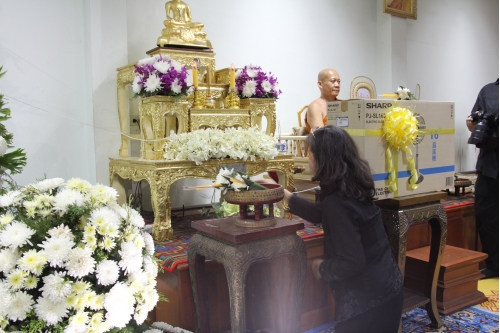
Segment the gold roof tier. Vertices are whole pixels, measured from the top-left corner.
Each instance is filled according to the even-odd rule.
[[[173,0],[166,2],[165,7],[167,20],[164,21],[165,28],[162,31],[162,35],[157,40],[157,46],[164,47],[169,45],[184,46],[206,49],[213,49],[210,41],[206,39],[206,32],[202,31],[205,24],[197,22],[192,22],[191,17],[191,11],[189,5],[181,0]]]

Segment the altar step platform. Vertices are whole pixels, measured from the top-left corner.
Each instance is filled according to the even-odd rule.
[[[446,316],[473,305],[479,304],[488,300],[484,294],[478,290],[478,282],[484,275],[480,273],[479,264],[487,258],[487,254],[447,245],[446,244],[440,267],[436,295],[438,312],[442,315]],[[406,254],[405,287],[415,291],[422,292],[425,280],[425,274],[428,264],[429,252],[430,246],[409,250]]]
[[[187,251],[190,239],[195,230],[190,227],[190,221],[200,216],[185,216],[181,219],[173,219],[174,239],[156,243],[156,257],[160,260],[164,270],[158,277],[158,290],[168,298],[170,302],[160,302],[150,318],[192,331],[196,331],[196,316],[187,261]],[[322,228],[302,219],[306,228],[297,232],[306,244],[308,265],[301,318],[301,330],[304,332],[334,321],[335,305],[328,284],[321,280],[315,279],[310,268],[312,259],[323,257],[323,232]],[[222,264],[208,261],[205,269],[210,287],[208,297],[211,322],[211,332],[224,332],[230,329],[230,307],[226,276]],[[476,247],[471,240],[465,239],[471,228],[470,214],[473,219],[473,196],[464,196],[450,197],[442,200],[448,219],[449,227],[447,244],[472,249]],[[263,327],[270,327],[269,322],[272,318],[272,299],[268,302],[260,302],[260,298],[267,298],[272,293],[268,285],[259,281],[260,274],[273,274],[273,263],[265,265],[258,265],[253,268],[254,274],[248,277],[259,287],[247,300],[247,308],[265,307],[269,310],[267,318],[256,319],[255,312],[247,311],[247,323],[253,323],[254,332]],[[409,230],[407,252],[427,246],[426,241],[428,231],[417,225]],[[477,280],[480,276],[479,267],[469,267],[483,262],[467,263],[465,258],[465,265],[478,272],[473,273],[476,285],[471,288],[477,287]],[[448,292],[447,301],[452,302],[456,295]],[[413,264],[407,261],[406,268],[411,270]],[[457,257],[457,262],[451,266],[462,265]],[[447,261],[443,259],[442,268]],[[469,299],[468,304],[475,303]],[[477,303],[482,301],[477,297]],[[151,220],[150,216],[145,221]]]

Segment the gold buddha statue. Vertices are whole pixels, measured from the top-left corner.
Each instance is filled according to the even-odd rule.
[[[165,3],[165,7],[167,20],[164,21],[165,29],[162,30],[162,36],[158,38],[157,43],[158,46],[163,47],[169,45],[174,45],[187,46],[201,48],[212,48],[210,41],[206,39],[206,33],[202,31],[205,24],[191,21],[191,12],[189,6],[181,0],[172,0]]]

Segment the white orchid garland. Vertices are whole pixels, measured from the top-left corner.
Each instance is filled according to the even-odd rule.
[[[249,129],[244,129],[228,128],[224,130],[209,128],[185,133],[177,134],[172,131],[164,148],[164,157],[168,160],[185,160],[194,161],[198,166],[209,159],[221,159],[228,158],[255,161],[258,159],[267,160],[272,159],[278,155],[276,147],[276,139],[272,136],[259,131],[258,127],[254,127]]]

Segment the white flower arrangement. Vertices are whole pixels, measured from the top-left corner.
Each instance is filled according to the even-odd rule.
[[[257,127],[246,129],[238,129],[230,127],[224,130],[208,128],[185,133],[177,134],[172,131],[164,148],[164,158],[168,160],[185,160],[194,161],[197,165],[201,165],[205,161],[212,159],[221,159],[228,158],[255,161],[258,159],[267,160],[272,159],[278,155],[278,151],[276,148],[276,139],[272,136],[259,131]]]
[[[159,267],[154,258],[154,243],[151,235],[144,231],[144,220],[137,211],[125,205],[120,207],[116,202],[117,192],[112,188],[98,184],[93,186],[89,182],[76,178],[65,181],[60,178],[44,180],[0,196],[0,331],[45,332],[116,332],[123,328],[142,324],[160,299],[155,285]]]
[[[394,93],[398,95],[398,100],[416,100],[416,98],[413,93],[411,93],[409,89],[402,86],[400,86],[396,89],[398,90]]]
[[[265,186],[257,183],[251,179],[249,175],[243,172],[236,171],[233,169],[230,170],[224,167],[221,167],[214,183],[208,186],[220,189],[224,193],[228,190],[236,191],[259,190],[268,190]]]

